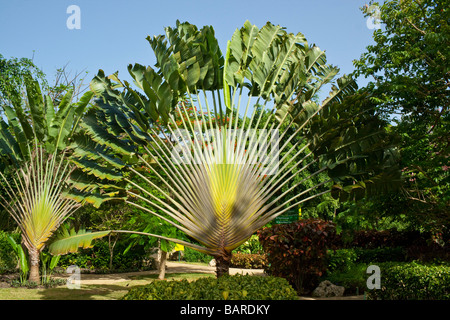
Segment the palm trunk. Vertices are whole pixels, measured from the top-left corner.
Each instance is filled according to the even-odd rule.
[[[40,251],[35,248],[33,248],[29,249],[30,268],[29,281],[32,282],[39,284],[40,282],[39,265],[40,259],[39,252]]]
[[[227,276],[229,273],[229,269],[231,262],[232,253],[230,252],[225,251],[220,255],[215,256],[216,264],[216,272],[217,278],[218,278],[226,274]]]
[[[158,279],[163,280],[164,280],[165,276],[166,264],[167,256],[167,252],[162,250],[161,249],[161,254],[159,266],[159,274]]]

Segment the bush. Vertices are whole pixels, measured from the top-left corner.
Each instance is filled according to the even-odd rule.
[[[100,240],[95,242],[94,246],[89,249],[80,250],[78,253],[73,253],[62,256],[58,264],[61,268],[66,268],[71,265],[76,265],[82,269],[89,269],[99,271],[133,271],[138,270],[151,269],[152,267],[151,263],[144,262],[149,259],[149,253],[145,250],[143,246],[135,246],[125,254],[123,253],[129,244],[123,241],[117,242],[114,251],[112,265],[112,270],[109,270],[110,256],[108,242]]]
[[[296,292],[292,287],[285,279],[281,278],[267,276],[267,277],[237,274],[232,276],[226,275],[219,278],[203,278],[190,282],[185,279],[178,281],[173,280],[169,281],[165,280],[155,281],[145,286],[132,288],[122,299],[125,300],[292,300],[297,299]]]
[[[450,265],[425,265],[414,262],[408,263],[384,263],[379,265],[381,272],[381,289],[375,289],[368,291],[367,295],[368,299],[375,300],[450,300]]]
[[[10,244],[7,240],[7,235],[11,235],[18,244],[21,240],[20,238],[20,234],[16,233],[7,233],[0,230],[0,274],[2,273],[15,272],[18,262],[15,254],[12,254],[12,248]]]
[[[267,267],[267,259],[266,255],[262,254],[253,254],[237,253],[233,253],[231,260],[231,265],[229,266],[234,268],[255,269],[263,269]]]
[[[341,249],[337,250],[328,250],[328,263],[327,272],[340,271],[345,272],[349,270],[349,268],[355,264],[358,258],[358,255],[355,249]]]
[[[321,281],[328,280],[334,284],[340,286],[344,286],[346,294],[361,294],[367,287],[366,281],[369,275],[366,272],[368,264],[364,263],[357,264],[353,264],[349,266],[345,269],[335,270],[331,272],[327,272],[327,274],[321,278]]]
[[[184,254],[183,259],[187,262],[196,262],[209,263],[213,258],[213,257],[207,254],[206,254],[185,246],[184,249]]]
[[[275,225],[269,228],[265,228],[259,231],[259,235],[260,241],[266,253],[269,264],[266,270],[270,275],[286,278],[293,287],[301,294],[307,293],[314,289],[318,283],[318,279],[325,271],[327,267],[327,250],[331,248],[332,244],[336,237],[336,229],[333,223],[319,219],[305,219],[289,224],[285,224]]]
[[[235,253],[257,254],[263,254],[264,251],[262,246],[260,243],[259,238],[257,234],[254,234],[245,242],[233,251],[233,255]]]
[[[387,230],[360,230],[352,232],[352,240],[346,244],[351,247],[372,248],[387,247],[407,247],[412,245],[419,246],[426,246],[431,238],[431,233],[422,233],[418,231],[399,231],[395,229],[389,229]]]
[[[406,250],[401,247],[390,248],[389,246],[385,248],[365,249],[361,248],[341,249],[328,251],[328,265],[327,272],[341,271],[346,272],[353,264],[364,263],[368,264],[376,262],[385,262],[392,261],[403,262],[407,261],[407,257]]]

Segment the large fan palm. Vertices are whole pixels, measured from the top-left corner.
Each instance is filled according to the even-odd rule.
[[[324,193],[349,194],[366,186],[364,182],[355,184],[356,179],[375,184],[373,171],[368,173],[368,154],[378,154],[378,163],[386,163],[385,145],[378,144],[385,136],[379,122],[361,112],[359,120],[363,125],[356,129],[358,121],[341,119],[338,106],[344,97],[356,92],[356,83],[348,77],[342,77],[332,87],[329,97],[320,104],[313,102],[313,96],[336,76],[338,69],[326,64],[325,52],[314,46],[309,46],[303,35],[287,33],[283,28],[268,23],[260,29],[246,21],[243,28],[236,30],[223,57],[211,27],[198,28],[188,23],[177,23],[176,29],[167,28],[165,36],[147,38],[155,52],[159,71],[136,64],[127,68],[139,90],[133,89],[116,75],[105,77],[101,71],[91,83],[91,88],[98,97],[95,108],[84,118],[83,127],[92,140],[79,136],[74,153],[80,176],[84,175],[86,183],[80,186],[81,191],[94,193],[97,189],[112,190],[98,195],[98,203],[110,198],[120,198],[119,181],[128,183],[126,202],[161,218],[175,226],[197,241],[198,245],[175,239],[170,239],[216,257],[218,276],[227,272],[232,250],[244,242],[257,230],[287,210]],[[331,173],[329,179],[295,194],[291,191],[320,172]],[[64,238],[54,243],[53,253],[64,253],[76,248],[76,239]],[[157,197],[123,173],[125,168],[141,178],[165,197]],[[301,181],[286,189],[294,173],[319,167]],[[160,180],[150,180],[136,167],[136,163],[153,171]],[[269,110],[270,114],[263,124],[261,109]],[[192,105],[197,105],[200,112],[191,112]],[[324,119],[333,123],[333,128],[324,124]],[[325,185],[325,191],[311,192]],[[290,141],[299,136],[293,147]],[[144,201],[147,205],[139,205],[137,200]]]

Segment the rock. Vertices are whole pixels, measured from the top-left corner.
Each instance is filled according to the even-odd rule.
[[[321,282],[317,288],[312,292],[312,296],[315,297],[322,297],[320,298],[327,297],[338,297],[343,296],[345,289],[344,287],[335,285],[330,282],[330,281],[326,280],[322,282]]]
[[[211,267],[216,267],[216,263],[215,259],[212,259],[209,263],[208,265]]]

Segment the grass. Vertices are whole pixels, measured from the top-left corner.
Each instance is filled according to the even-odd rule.
[[[157,279],[157,274],[148,274],[150,275],[134,276],[130,277],[131,280],[119,281],[112,284],[87,284],[83,285],[83,281],[81,281],[81,289],[68,289],[65,285],[47,289],[10,288],[0,288],[0,300],[116,300],[122,298],[128,291],[132,287],[145,285]],[[179,280],[183,279],[194,280],[203,277],[210,277],[214,274],[192,273],[172,273],[166,275],[166,280]]]

